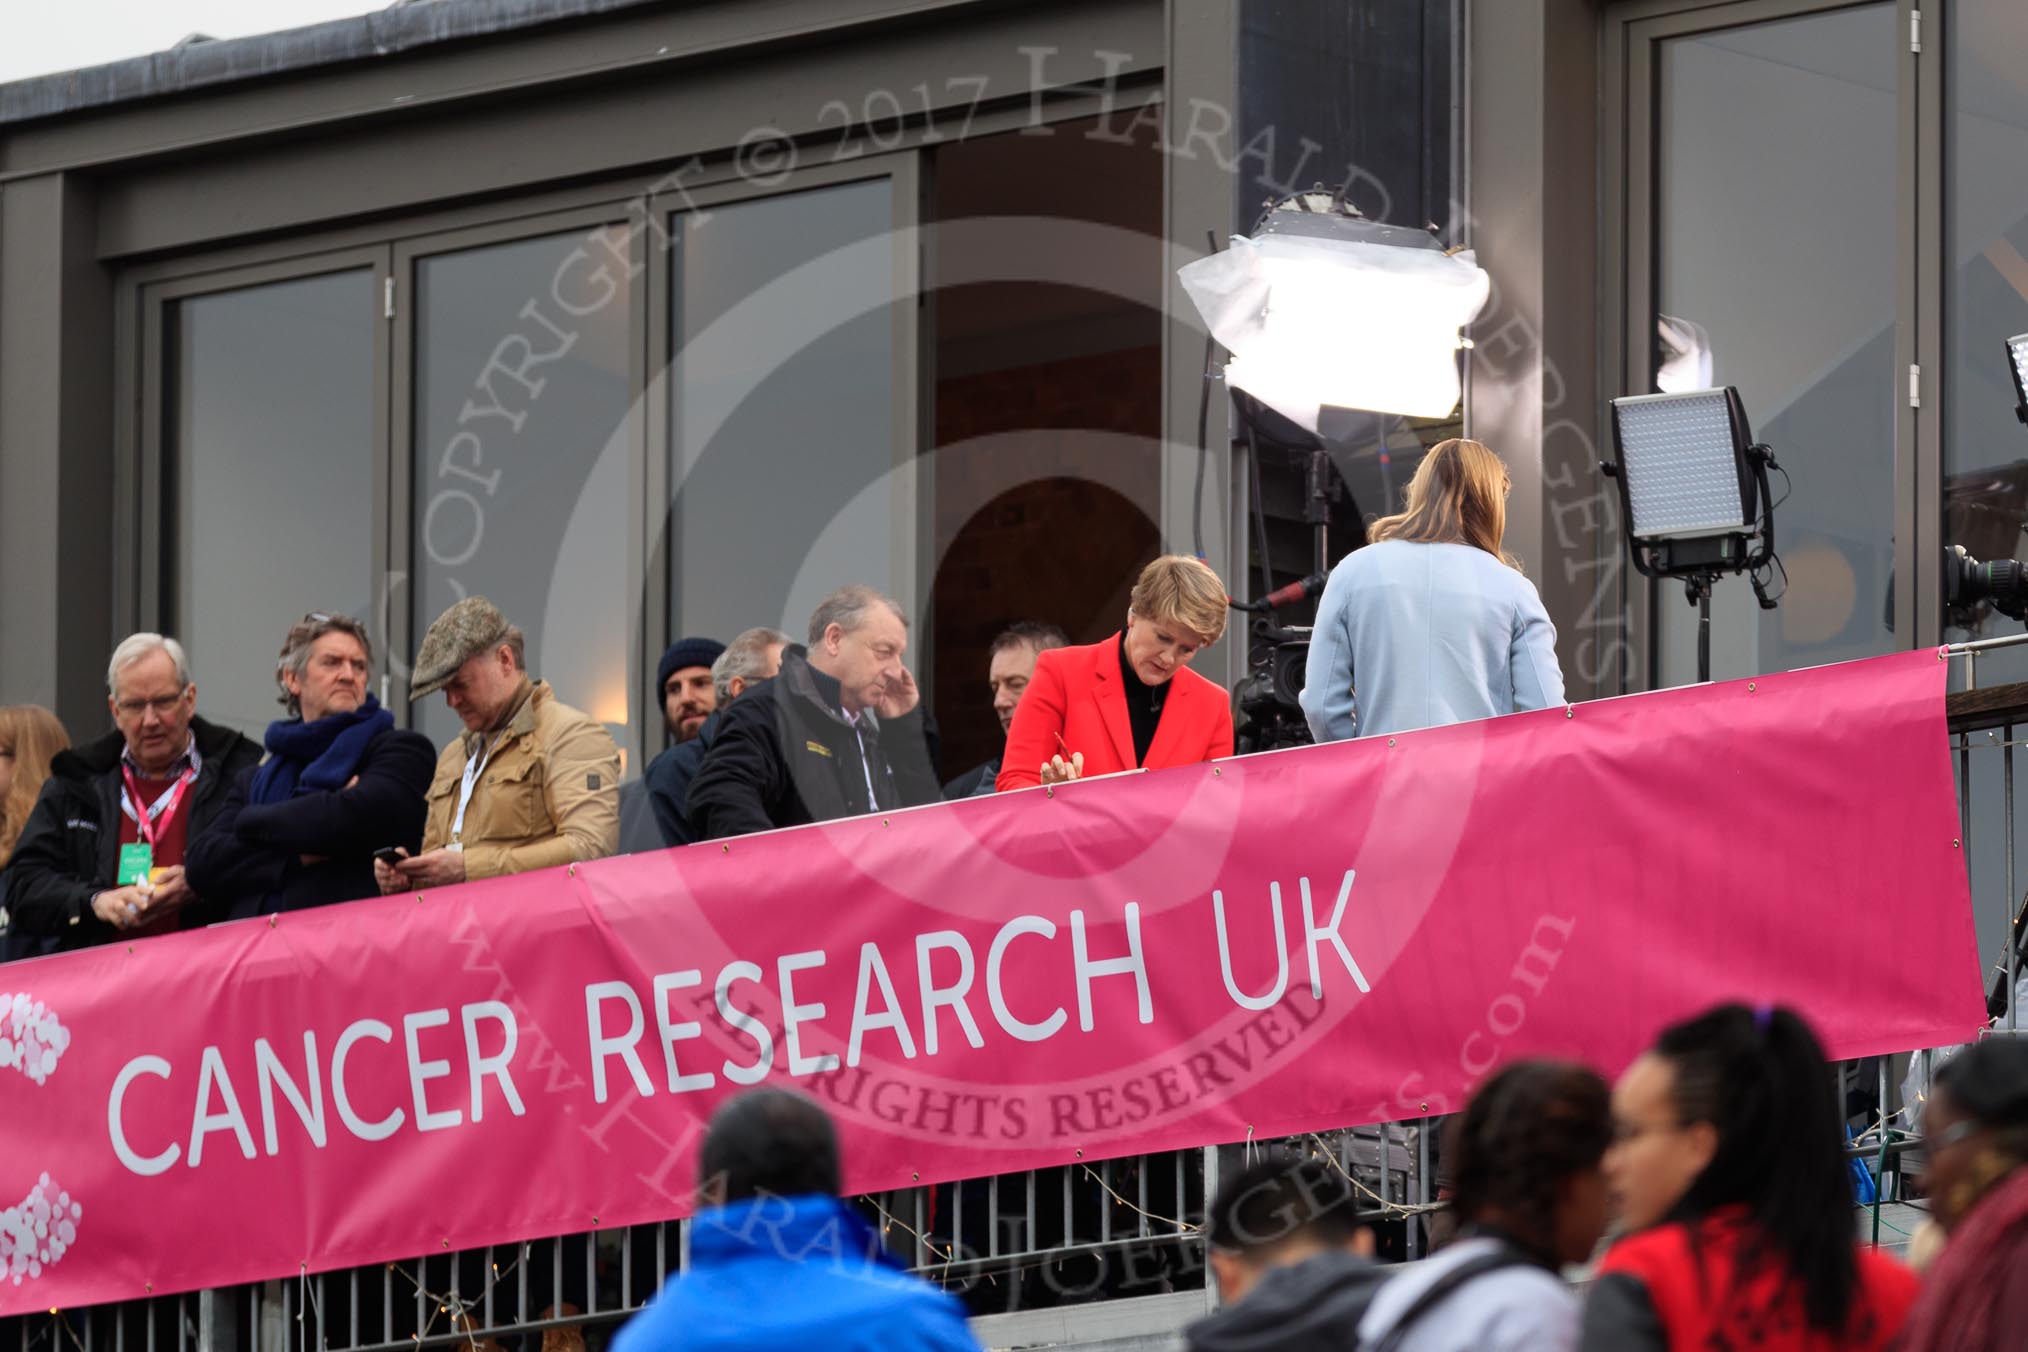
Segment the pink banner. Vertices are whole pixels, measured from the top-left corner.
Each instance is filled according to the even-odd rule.
[[[1487,1069],[1511,1057],[1553,1052],[1617,1070],[1666,1022],[1719,999],[1784,1000],[1808,1013],[1837,1058],[1964,1041],[1982,1024],[1982,1001],[1943,713],[1944,663],[1928,651],[1436,730],[976,800],[232,925],[0,968],[0,1313],[85,1304],[671,1217],[686,1212],[701,1124],[722,1097],[756,1081],[804,1086],[835,1109],[854,1191],[1452,1111]]]

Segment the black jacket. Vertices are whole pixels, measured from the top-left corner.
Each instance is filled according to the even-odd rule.
[[[707,840],[940,801],[941,793],[935,769],[935,731],[923,706],[885,724],[869,711],[861,715],[858,732],[819,692],[818,682],[801,644],[784,649],[779,674],[748,689],[722,711],[716,736],[687,792],[685,808],[695,840]],[[870,803],[859,747],[864,738],[876,797]]]
[[[419,733],[389,727],[370,740],[358,765],[356,785],[342,790],[301,793],[280,804],[247,803],[255,768],[242,770],[212,822],[186,847],[186,878],[199,896],[224,909],[219,918],[239,918],[276,911],[288,911],[378,895],[371,857],[376,849],[399,846],[415,853],[420,845],[437,755],[433,745]],[[321,863],[303,864],[304,855],[323,857]]]
[[[117,884],[123,737],[116,731],[92,743],[59,753],[0,880],[15,948],[25,943],[29,952],[80,948],[112,939],[118,932],[92,913],[91,897]],[[262,759],[262,747],[238,733],[195,716],[190,725],[202,766],[191,785],[186,850],[197,841],[223,805],[232,782]],[[200,893],[190,917],[194,924],[223,918],[223,911]],[[26,956],[24,952],[0,950],[7,956]]]
[[[725,710],[713,711],[692,739],[667,748],[650,763],[643,777],[663,846],[673,847],[692,843],[696,838],[691,832],[685,807],[689,789],[717,737]]]
[[[1388,1273],[1372,1261],[1347,1251],[1326,1251],[1295,1264],[1273,1268],[1264,1274],[1244,1299],[1191,1324],[1184,1333],[1189,1352],[1348,1352],[1358,1346],[1357,1327]]]

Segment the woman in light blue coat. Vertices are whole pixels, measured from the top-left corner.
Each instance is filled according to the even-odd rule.
[[[1563,683],[1554,647],[1555,631],[1535,588],[1502,548],[1509,477],[1497,454],[1477,441],[1451,439],[1431,449],[1408,486],[1405,512],[1373,522],[1366,544],[1334,567],[1321,599],[1309,650],[1306,683],[1299,700],[1317,742],[1387,734],[1549,707],[1564,702]]]

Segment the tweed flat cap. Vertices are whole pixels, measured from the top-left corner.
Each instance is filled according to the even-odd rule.
[[[463,663],[505,642],[511,626],[501,611],[483,596],[474,595],[461,600],[442,613],[427,630],[412,666],[411,700],[439,691],[452,680]]]

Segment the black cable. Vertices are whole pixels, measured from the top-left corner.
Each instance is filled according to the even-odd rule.
[[[1258,538],[1259,564],[1262,582],[1261,596],[1265,597],[1275,589],[1269,555],[1269,540],[1262,496],[1262,477],[1258,442],[1251,420],[1243,417],[1248,444],[1251,480],[1251,494]]]
[[[1213,379],[1213,365],[1215,340],[1207,333],[1204,376],[1201,383],[1197,433],[1199,454],[1194,483],[1192,524],[1194,553],[1201,559],[1206,557],[1203,540],[1202,517],[1204,494],[1210,456],[1208,442],[1208,410],[1210,389]]]
[[[1199,453],[1193,490],[1193,513],[1192,517],[1193,551],[1200,560],[1206,557],[1203,540],[1202,521],[1203,500],[1210,457],[1208,442],[1208,416],[1209,394],[1214,372],[1215,340],[1207,327],[1203,379],[1201,387],[1197,438]],[[1207,229],[1207,238],[1212,253],[1219,252],[1215,231]]]
[[[1778,554],[1771,554],[1767,564],[1750,572],[1748,576],[1757,594],[1764,602],[1763,608],[1771,608],[1785,596],[1789,583],[1789,578]],[[1781,576],[1781,590],[1770,594],[1766,589],[1773,583],[1776,572]]]
[[[1784,487],[1781,497],[1771,503],[1768,510],[1771,512],[1778,509],[1792,495],[1793,489],[1792,479],[1784,467],[1783,467],[1769,455],[1768,462],[1768,467],[1781,475],[1784,481]]]

